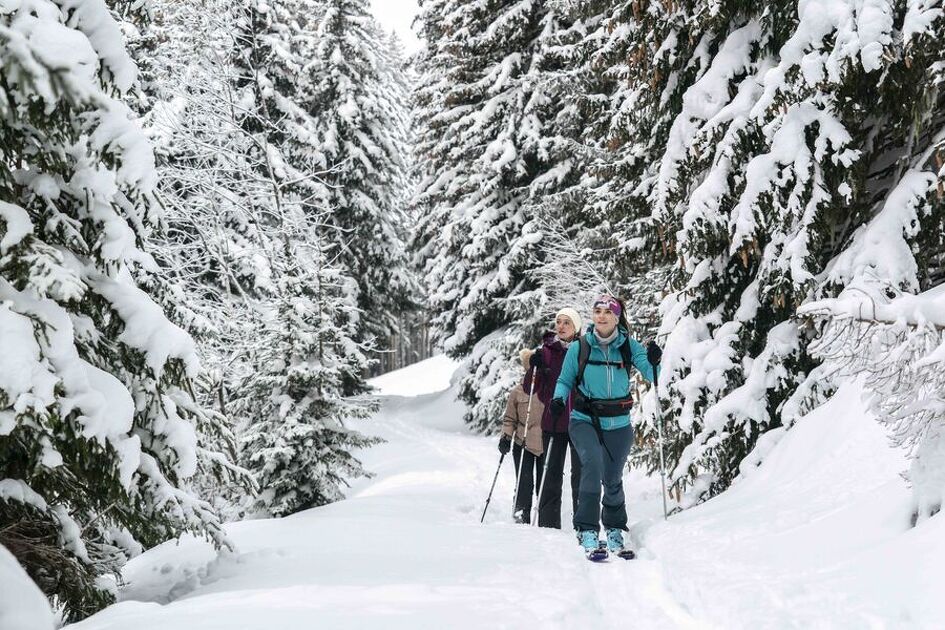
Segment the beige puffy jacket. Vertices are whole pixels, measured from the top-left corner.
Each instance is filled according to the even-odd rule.
[[[503,422],[502,431],[504,435],[512,436],[514,430],[514,439],[517,444],[521,444],[526,426],[526,420],[528,420],[528,432],[525,446],[527,450],[536,456],[540,456],[543,452],[541,421],[544,407],[538,398],[537,394],[532,397],[530,413],[528,409],[529,403],[529,395],[520,382],[510,393]]]

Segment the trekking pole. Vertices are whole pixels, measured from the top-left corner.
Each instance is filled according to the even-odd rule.
[[[653,370],[654,378],[653,383],[656,397],[657,411],[657,418],[658,440],[660,459],[660,466],[662,493],[662,500],[664,516],[664,520],[668,520],[668,515],[666,498],[667,494],[666,488],[663,437],[662,427],[663,421],[661,405],[659,396],[658,377],[658,364],[650,363]]]
[[[480,523],[483,524],[485,516],[490,503],[491,499],[496,483],[498,476],[500,470],[506,453],[502,453],[500,457],[499,463],[487,498],[481,518]]]
[[[543,495],[543,489],[547,478],[547,474],[554,437],[553,433],[549,439],[548,447],[544,452],[545,461],[543,467],[542,477],[539,486],[539,490],[536,503],[532,510],[532,526],[538,526],[538,518],[540,511],[541,500]]]
[[[512,511],[512,516],[514,521],[521,476],[524,466],[524,458],[527,441],[527,436],[530,420],[530,415],[534,390],[535,371],[535,367],[532,367],[530,389],[526,415],[525,432],[523,436],[522,447],[520,454],[515,489],[513,494]],[[513,445],[513,462],[514,460],[514,443]],[[514,442],[514,432],[513,430],[513,444]]]

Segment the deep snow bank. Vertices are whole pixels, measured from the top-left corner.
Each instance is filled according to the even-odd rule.
[[[890,447],[883,429],[866,410],[859,385],[848,383],[829,402],[801,420],[783,438],[760,467],[742,478],[725,494],[654,527],[644,534],[646,548],[664,563],[673,592],[695,616],[727,628],[792,627],[856,628],[863,627],[941,627],[945,622],[945,601],[937,595],[945,579],[945,519],[935,519],[914,530],[909,528],[910,496],[900,474],[907,466],[902,454]]]

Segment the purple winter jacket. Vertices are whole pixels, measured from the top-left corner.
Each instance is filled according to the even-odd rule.
[[[536,394],[544,406],[541,424],[543,431],[558,433],[567,433],[570,415],[573,404],[571,394],[566,402],[566,413],[561,416],[556,424],[552,421],[550,404],[555,388],[567,351],[567,347],[557,339],[553,330],[543,334],[541,346],[536,350],[542,354],[543,366],[540,372],[540,376],[536,383],[537,387]]]

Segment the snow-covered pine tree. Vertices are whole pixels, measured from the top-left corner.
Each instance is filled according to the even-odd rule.
[[[826,179],[839,183],[850,165],[842,137],[830,136],[844,126],[830,111],[831,97],[797,71],[795,54],[784,47],[795,34],[801,48],[809,47],[793,1],[748,10],[709,3],[678,9],[660,18],[670,26],[659,41],[660,63],[654,70],[658,90],[672,89],[677,98],[668,98],[671,126],[650,170],[653,176],[647,195],[664,235],[671,235],[680,261],[674,292],[663,303],[663,332],[668,333],[664,380],[672,402],[675,422],[670,423],[667,457],[675,469],[672,479],[681,486],[696,483],[689,501],[725,490],[765,432],[793,421],[800,406],[784,406],[814,367],[798,327],[790,321],[794,308],[813,291],[812,277],[830,254],[818,248],[832,206]],[[800,157],[777,152],[788,138],[794,141]],[[789,76],[793,91],[775,85],[782,71]],[[766,79],[780,95],[762,96]],[[806,122],[795,116],[802,111],[814,116]],[[827,390],[829,381],[809,381]]]
[[[330,194],[323,179],[331,173],[319,170],[327,161],[321,150],[318,123],[310,114],[305,66],[307,51],[314,50],[316,33],[304,19],[318,16],[323,7],[307,2],[246,2],[236,7],[233,46],[236,125],[251,142],[244,145],[243,165],[250,166],[246,181],[260,183],[242,187],[234,177],[237,192],[252,192],[245,202],[265,253],[269,277],[259,299],[252,302],[256,320],[252,338],[245,342],[248,369],[233,387],[229,405],[241,436],[240,461],[255,474],[261,493],[251,507],[256,511],[282,515],[338,499],[342,483],[364,472],[350,451],[373,443],[343,425],[346,420],[362,418],[374,410],[371,401],[347,397],[367,390],[363,378],[369,362],[365,355],[372,347],[353,338],[358,325],[357,282],[336,263],[340,256],[331,245]]]
[[[398,232],[404,257],[403,264],[409,279],[410,293],[404,293],[400,298],[396,320],[388,333],[387,340],[378,342],[381,354],[372,372],[382,373],[403,367],[413,362],[427,358],[432,352],[429,342],[428,325],[429,314],[423,306],[420,281],[406,251],[410,232],[420,221],[413,215],[411,203],[416,190],[418,173],[414,163],[412,150],[414,143],[411,115],[414,105],[414,90],[415,78],[412,67],[408,60],[401,41],[394,31],[387,35],[378,37],[383,43],[381,58],[385,76],[382,82],[389,87],[385,91],[387,97],[383,102],[390,110],[389,115],[395,125],[388,131],[399,135],[398,141],[404,152],[404,185],[397,187],[398,198],[397,205],[402,211],[400,223],[394,226]]]
[[[588,195],[584,212],[590,219],[584,238],[589,246],[604,252],[597,263],[614,284],[616,292],[625,298],[634,335],[643,340],[651,336],[658,325],[658,305],[667,290],[668,267],[674,262],[672,244],[663,238],[651,215],[651,206],[643,193],[653,182],[652,157],[665,143],[671,120],[674,84],[669,80],[666,91],[652,89],[654,66],[660,65],[661,53],[653,41],[673,27],[673,23],[658,19],[666,8],[631,2],[597,2],[582,5],[582,21],[587,33],[580,45],[585,66],[588,117],[587,144],[595,150],[588,166]]]
[[[233,91],[229,88],[230,70],[224,59],[232,27],[231,5],[215,0],[192,0],[186,2],[150,1],[151,17],[131,41],[131,51],[141,70],[135,104],[154,146],[159,179],[156,193],[164,210],[160,229],[152,237],[152,251],[162,270],[157,274],[141,273],[142,285],[162,290],[157,295],[166,312],[195,338],[199,346],[202,369],[194,380],[194,392],[201,405],[211,413],[214,422],[198,435],[202,443],[226,454],[220,461],[237,460],[236,441],[225,409],[235,373],[247,370],[245,346],[255,321],[247,296],[268,278],[258,232],[242,199],[250,198],[249,187],[260,184],[245,175],[253,171],[244,158],[249,138],[241,132],[233,117]],[[225,517],[250,488],[251,475],[231,465],[199,471],[194,482]]]
[[[668,431],[674,482],[695,485],[691,500],[722,491],[738,473],[748,473],[788,425],[831,391],[833,384],[809,353],[810,334],[792,318],[800,303],[837,291],[829,262],[848,246],[856,230],[882,207],[882,201],[907,179],[903,159],[914,147],[915,121],[929,119],[931,70],[914,62],[917,52],[908,32],[926,29],[940,15],[911,4],[908,8],[850,2],[777,2],[752,7],[709,0],[685,4],[653,4],[632,19],[657,23],[640,37],[655,33],[653,63],[648,89],[660,94],[650,122],[672,119],[664,145],[646,158],[652,179],[641,191],[680,260],[673,293],[662,302],[662,330],[667,336],[663,380],[672,403],[673,419]]]
[[[544,118],[554,115],[561,104],[552,102],[554,86],[540,74],[543,68],[550,72],[554,63],[548,52],[564,19],[539,3],[497,1],[477,3],[441,1],[424,3],[418,20],[428,48],[417,57],[419,80],[416,115],[417,153],[422,177],[414,203],[423,219],[412,244],[425,278],[437,343],[451,356],[470,356],[468,373],[461,386],[461,396],[470,406],[466,421],[481,431],[495,428],[503,395],[520,376],[516,363],[517,349],[534,344],[555,309],[543,299],[529,273],[541,265],[540,195],[568,186],[576,168],[563,157],[566,140],[550,132]]]
[[[539,22],[538,11],[532,3],[493,2],[481,3],[446,2],[425,6],[419,17],[425,31],[441,27],[443,39],[430,44],[435,49],[419,59],[420,77],[418,123],[419,141],[424,161],[417,203],[431,219],[419,247],[431,285],[427,287],[436,316],[437,334],[445,350],[453,355],[467,354],[478,340],[508,322],[508,316],[492,297],[506,295],[505,289],[521,281],[521,272],[501,264],[526,220],[518,211],[526,198],[529,180],[515,142],[515,130],[521,119],[525,96],[521,88]]]
[[[876,130],[865,193],[870,191],[867,222],[856,229],[842,253],[829,264],[823,278],[833,289],[842,288],[839,295],[807,304],[800,309],[801,315],[821,320],[819,335],[810,348],[814,355],[824,360],[824,368],[847,378],[861,374],[877,419],[888,426],[892,443],[907,448],[912,460],[908,476],[913,488],[912,523],[918,523],[939,512],[945,500],[945,420],[943,400],[942,361],[945,357],[945,322],[942,297],[945,268],[945,100],[941,93],[945,70],[941,48],[937,44],[945,34],[945,17],[939,7],[926,3],[910,3],[901,16],[901,30],[889,34],[898,45],[885,54],[887,79],[880,82],[878,91],[871,92],[870,110],[886,122],[884,127]]]
[[[403,315],[413,308],[416,284],[409,272],[404,244],[406,229],[406,198],[411,186],[407,165],[406,132],[407,86],[397,54],[371,16],[367,0],[323,0],[320,13],[310,23],[315,36],[309,62],[304,67],[300,89],[307,114],[312,117],[327,188],[325,202],[332,216],[326,235],[338,244],[339,262],[357,282],[355,317],[360,312],[354,332],[357,339],[379,344],[390,339]]]
[[[411,95],[410,126],[410,155],[415,179],[407,211],[413,229],[407,243],[411,269],[418,275],[423,299],[419,316],[424,344],[432,350],[439,347],[432,321],[436,315],[426,297],[429,283],[425,279],[426,265],[433,257],[440,242],[438,238],[445,226],[447,217],[438,201],[442,198],[453,174],[447,167],[447,147],[442,136],[443,125],[436,117],[443,108],[447,82],[442,73],[447,63],[445,47],[447,43],[444,11],[450,0],[418,0],[420,11],[414,22],[414,28],[425,44],[411,59],[411,75],[414,85]]]
[[[189,382],[199,369],[193,342],[134,281],[144,271],[157,272],[156,264],[145,248],[160,217],[153,193],[157,178],[151,148],[132,112],[118,98],[135,83],[136,68],[126,52],[120,28],[103,0],[91,0],[65,10],[51,0],[28,0],[0,9],[0,322],[0,536],[0,542],[15,555],[46,594],[53,597],[68,619],[82,618],[114,599],[108,580],[131,554],[188,531],[211,536],[218,544],[226,544],[217,516],[209,505],[190,492],[187,485],[203,462],[216,456],[199,446],[196,430],[208,417],[189,392]]]
[[[367,359],[353,339],[354,323],[347,320],[345,310],[355,308],[352,281],[331,266],[325,252],[319,249],[317,237],[306,242],[301,239],[288,242],[282,260],[294,266],[281,271],[277,279],[278,295],[262,329],[266,343],[253,355],[259,372],[245,378],[235,406],[236,415],[251,420],[245,424],[242,449],[246,466],[255,472],[261,490],[253,506],[257,512],[281,516],[342,499],[341,489],[352,478],[368,475],[351,451],[377,443],[346,427],[346,423],[367,417],[377,408],[370,399],[345,397],[345,383],[358,379],[367,365]]]
[[[448,25],[446,11],[452,0],[418,0],[420,11],[414,23],[418,35],[425,43],[412,59],[413,68],[416,73],[416,89],[413,95],[411,115],[412,160],[416,167],[417,184],[410,202],[410,213],[418,225],[409,243],[412,265],[421,270],[435,256],[440,234],[446,226],[449,215],[443,202],[454,198],[447,188],[455,175],[448,162],[449,145],[443,133],[448,125],[438,116],[445,108],[448,83],[445,73],[451,62],[448,55]]]
[[[538,249],[542,265],[532,265],[526,274],[535,289],[517,294],[512,301],[512,311],[517,315],[531,318],[531,327],[547,323],[546,317],[562,306],[569,305],[581,309],[590,303],[593,292],[602,290],[605,274],[596,269],[593,274],[601,281],[589,286],[573,286],[569,265],[584,266],[587,261],[568,257],[580,253],[592,239],[586,237],[598,221],[584,212],[591,182],[588,176],[595,152],[589,141],[588,128],[600,108],[589,89],[594,83],[589,74],[587,37],[590,26],[584,15],[591,11],[585,2],[576,7],[567,2],[548,2],[548,10],[542,14],[539,30],[522,83],[528,91],[519,135],[522,151],[531,156],[542,169],[529,184],[524,213],[530,220],[523,231],[533,233],[531,239],[539,238]]]

